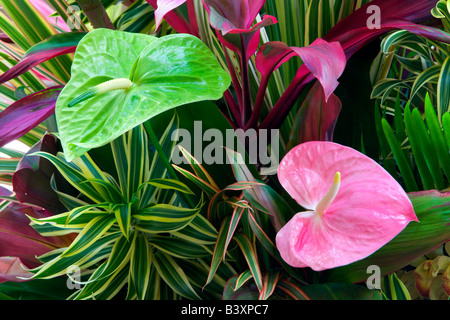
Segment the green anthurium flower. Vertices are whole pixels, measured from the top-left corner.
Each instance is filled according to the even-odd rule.
[[[218,100],[231,83],[229,74],[224,71],[208,47],[196,37],[185,34],[175,34],[158,38],[154,36],[116,31],[105,29],[95,29],[87,34],[80,42],[75,53],[71,79],[62,91],[56,105],[56,119],[66,158],[70,161],[91,149],[108,143],[136,126],[169,109],[185,104],[203,100]]]

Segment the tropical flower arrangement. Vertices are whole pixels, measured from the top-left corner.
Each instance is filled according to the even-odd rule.
[[[0,299],[191,300],[448,300],[450,293],[450,4],[444,0],[320,0],[129,0],[109,1],[29,0],[0,0],[0,96]],[[12,142],[26,146],[21,152]]]

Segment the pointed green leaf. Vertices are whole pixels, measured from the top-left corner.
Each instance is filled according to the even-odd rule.
[[[151,285],[150,280],[150,276],[152,256],[151,250],[146,235],[141,234],[137,236],[134,252],[131,257],[130,270],[131,277],[133,281],[134,287],[136,291],[137,296],[139,300],[144,300],[146,296],[148,288]]]
[[[168,255],[161,252],[157,252],[152,256],[154,257],[153,261],[159,274],[170,287],[176,292],[182,296],[189,299],[196,300],[200,298],[193,288],[187,277],[185,273],[173,258]]]
[[[94,243],[106,233],[111,226],[115,223],[115,219],[110,216],[99,217],[95,218],[88,223],[67,249],[61,256],[67,257],[75,254],[80,252],[84,250]]]
[[[260,292],[262,291],[263,285],[262,275],[261,272],[257,256],[256,251],[249,239],[246,235],[242,234],[236,234],[233,238],[238,244],[243,254],[252,273],[255,282]]]
[[[121,204],[117,205],[114,209],[114,213],[116,218],[116,220],[124,236],[128,239],[130,230],[131,219],[132,211],[132,206],[131,202],[126,204]]]

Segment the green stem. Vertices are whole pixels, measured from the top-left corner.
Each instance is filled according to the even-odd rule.
[[[164,165],[167,170],[169,177],[169,178],[180,181],[179,180],[177,175],[175,171],[166,155],[163,150],[159,141],[149,121],[148,121],[143,124],[158,154],[163,162]],[[195,206],[190,197],[185,195],[185,194],[180,192],[179,194],[188,204],[192,208],[196,207]]]

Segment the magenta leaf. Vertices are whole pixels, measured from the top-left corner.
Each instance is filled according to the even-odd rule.
[[[63,33],[52,36],[40,42],[28,50],[20,61],[13,67],[0,76],[0,84],[8,81],[30,70],[34,67],[52,58],[62,55],[75,52],[78,43],[86,33],[84,32],[72,32],[68,33]]]
[[[323,88],[317,80],[305,99],[296,116],[291,131],[288,146],[289,149],[307,141],[332,141],[335,126],[342,106],[341,102],[336,95],[332,94],[326,102]]]
[[[284,188],[306,211],[297,213],[276,235],[276,244],[284,261],[295,267],[310,267],[314,270],[319,271],[345,265],[363,259],[379,249],[391,240],[405,228],[410,221],[417,221],[413,207],[407,195],[395,179],[373,160],[353,149],[331,142],[307,142],[293,148],[281,161],[278,172],[278,178]]]
[[[36,257],[43,254],[60,247],[65,247],[69,245],[73,239],[72,235],[56,237],[46,237],[42,236],[30,226],[30,220],[27,216],[38,218],[44,218],[48,216],[45,210],[14,203],[13,203],[0,212],[0,256],[7,256],[18,257],[26,267],[31,268],[35,267],[40,264]]]
[[[255,19],[265,2],[265,0],[257,0],[253,1],[245,0],[232,1],[220,0],[202,0],[207,12],[208,12],[210,24],[216,30],[220,41],[231,50],[239,54],[245,59],[256,53],[259,43],[260,28],[276,23],[278,22],[275,17],[267,15],[264,16],[261,21],[253,25]]]
[[[237,0],[233,1],[225,0],[202,0],[203,3],[210,17],[210,23],[212,27],[218,30],[221,30],[223,35],[234,30],[240,30],[241,32],[234,32],[239,33],[249,30],[265,2],[265,0]]]
[[[0,113],[0,147],[1,147],[10,142],[19,138],[38,125],[54,113],[56,101],[63,87],[64,86],[56,86],[39,91],[17,101],[12,104]]]
[[[45,134],[43,138],[26,153],[19,163],[15,172],[12,178],[13,189],[18,200],[22,203],[26,203],[35,205],[45,209],[52,214],[56,214],[64,212],[65,208],[61,203],[56,193],[52,188],[50,184],[50,178],[58,176],[58,172],[52,164],[47,160],[38,156],[31,156],[31,154],[40,151],[56,155],[58,151],[57,142],[56,138],[49,134]]]
[[[338,42],[328,42],[318,38],[309,47],[289,47],[285,44],[281,42],[269,42],[263,45],[258,52],[256,59],[256,66],[264,78],[268,77],[278,68],[292,57],[298,55],[302,60],[305,66],[321,83],[324,89],[327,99],[338,85],[338,79],[345,69],[346,61],[344,52]]]
[[[407,30],[416,34],[448,43],[450,39],[449,35],[443,31],[435,28],[416,24],[432,18],[430,11],[436,5],[436,1],[432,0],[420,0],[416,1],[404,0],[393,1],[389,0],[374,0],[359,9],[352,14],[342,20],[331,29],[323,38],[328,41],[339,41],[344,49],[347,59],[366,44],[382,35],[392,30],[399,29]],[[379,26],[368,28],[368,19],[371,15],[368,13],[368,6],[378,6],[380,14]]]
[[[274,41],[264,44],[258,51],[255,62],[256,67],[261,74],[261,83],[255,103],[254,112],[249,123],[254,127],[259,117],[266,88],[272,73],[284,63],[294,56],[299,56],[303,62],[296,75],[280,98],[274,106],[275,110],[282,108],[287,111],[297,101],[299,92],[305,84],[315,78],[319,80],[324,90],[325,98],[325,103],[338,85],[338,79],[344,71],[346,63],[345,55],[339,43],[335,42],[329,43],[319,38],[314,41],[310,46],[302,48],[290,47],[281,42]],[[276,113],[271,111],[268,117],[261,123],[261,128],[267,128],[267,126],[282,121],[285,113]]]

